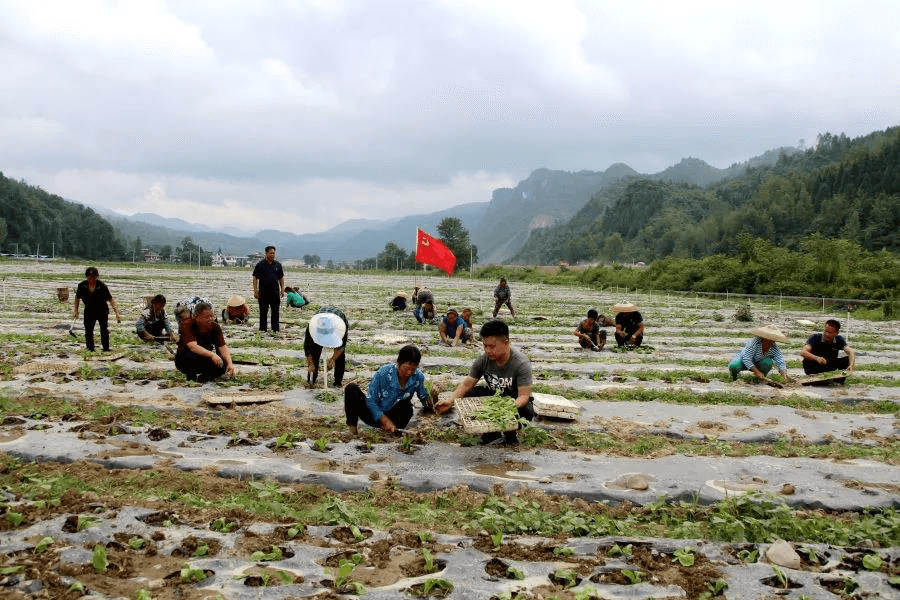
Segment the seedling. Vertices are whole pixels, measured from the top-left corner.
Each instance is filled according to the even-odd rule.
[[[720,578],[712,582],[706,582],[706,586],[714,597],[720,595],[729,587],[727,583],[724,579]]]
[[[141,589],[136,593],[135,600],[152,600],[151,593],[145,589]]]
[[[405,434],[401,439],[399,445],[400,450],[405,453],[410,453],[414,450],[414,446],[410,437]]]
[[[859,583],[850,577],[843,577],[843,584],[841,589],[841,593],[848,596],[852,594],[856,590],[859,588]]]
[[[422,548],[422,552],[424,561],[425,571],[427,573],[433,573],[436,569],[434,563],[433,556],[429,549],[425,548]]]
[[[622,556],[628,558],[632,557],[633,548],[632,544],[629,544],[623,547],[622,547],[617,544],[613,544],[607,552],[607,556],[610,557]]]
[[[862,562],[863,567],[867,570],[872,571],[876,571],[880,570],[883,564],[883,559],[879,555],[875,554],[868,554],[863,557]]]
[[[193,567],[188,563],[185,563],[180,572],[180,577],[182,582],[189,583],[198,582],[204,580],[206,576],[205,572],[201,569]]]
[[[424,543],[433,541],[433,535],[428,531],[422,531],[417,534],[420,541]]]
[[[222,533],[230,533],[234,528],[238,524],[234,521],[229,521],[224,517],[219,517],[211,523],[210,528],[215,531]]]
[[[286,432],[276,438],[273,448],[275,450],[293,448],[295,443],[299,440],[299,435],[295,433]]]
[[[454,586],[450,581],[440,578],[429,578],[424,581],[422,591],[426,596],[430,594],[432,590],[438,589],[443,590],[447,593],[451,592]]]
[[[570,547],[564,546],[558,546],[553,549],[553,554],[557,556],[571,556],[575,554],[575,549]]]
[[[79,515],[76,528],[78,532],[91,527],[95,526],[98,522],[97,520],[90,517],[84,516]]]
[[[209,548],[208,544],[204,543],[199,543],[196,548],[192,554],[192,556],[197,557],[201,557],[206,556],[209,552]]]
[[[52,537],[47,536],[42,538],[39,543],[35,546],[34,550],[34,554],[39,555],[46,551],[47,549],[54,541]]]
[[[503,534],[502,530],[496,528],[494,532],[490,536],[492,541],[494,545],[494,551],[498,550],[501,546],[502,542]]]
[[[673,560],[678,562],[685,567],[690,567],[694,565],[695,561],[694,550],[691,548],[679,548],[673,554]]]
[[[577,575],[574,569],[558,569],[553,573],[553,577],[556,582],[562,585],[566,588],[574,587],[577,583]]]
[[[773,565],[772,568],[775,576],[777,580],[783,589],[787,589],[789,584],[788,579],[785,573],[778,567]]]
[[[626,579],[628,585],[632,585],[637,584],[643,582],[644,573],[640,571],[627,569],[623,569],[621,572]]]
[[[250,557],[250,561],[270,561],[281,560],[283,556],[281,549],[276,546],[271,546],[271,552],[266,553],[266,552],[260,550],[253,552]]]
[[[362,555],[357,553],[348,560],[341,557],[337,573],[335,576],[335,589],[340,590],[348,586],[354,589],[357,595],[361,595],[364,591],[364,586],[358,582],[351,582],[350,577],[354,569],[362,560]]]
[[[139,550],[143,548],[147,541],[142,538],[135,536],[130,539],[128,543],[129,547],[135,550]]]
[[[356,541],[361,541],[365,539],[365,535],[361,531],[357,525],[351,525],[350,528],[351,534]]]
[[[808,561],[814,564],[818,564],[819,562],[818,555],[815,549],[811,547],[801,547],[800,551],[806,554]]]
[[[326,452],[328,449],[328,445],[330,442],[330,438],[326,437],[322,437],[315,440],[313,444],[313,449],[319,452]]]
[[[744,562],[749,564],[756,563],[758,559],[759,555],[759,549],[748,550],[744,549],[738,553],[738,557]]]
[[[598,599],[603,598],[596,589],[592,587],[586,587],[583,589],[575,592],[575,600],[587,600]]]
[[[6,520],[15,527],[17,527],[24,521],[24,517],[21,513],[10,511],[6,512]]]
[[[518,580],[524,580],[525,576],[523,571],[514,567],[507,567],[507,577]]]
[[[84,595],[85,591],[85,585],[78,581],[74,581],[70,586],[66,592],[78,592]]]
[[[304,532],[304,526],[300,524],[295,524],[287,529],[286,536],[290,539],[296,538],[296,537]]]
[[[284,571],[280,571],[276,571],[276,574],[282,583],[282,584],[287,585],[294,583],[294,578],[288,573]]]
[[[24,566],[12,566],[10,567],[6,567],[0,568],[0,575],[10,575],[19,573],[24,572],[25,568]]]

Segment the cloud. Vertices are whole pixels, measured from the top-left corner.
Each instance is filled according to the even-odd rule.
[[[489,199],[494,185],[511,185],[537,168],[602,170],[621,161],[642,172],[656,172],[690,155],[720,167],[825,132],[859,135],[900,122],[900,37],[895,34],[900,8],[888,1],[851,5],[836,2],[678,3],[513,2],[509,1],[355,2],[31,2],[9,1],[0,46],[0,77],[16,84],[0,88],[0,170],[75,200],[136,212],[148,201],[165,211],[219,207],[210,217],[234,225],[284,222],[295,231],[319,231],[345,218],[379,218]],[[146,196],[156,183],[165,196]]]

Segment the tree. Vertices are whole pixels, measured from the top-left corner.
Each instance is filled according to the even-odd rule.
[[[378,254],[377,258],[380,269],[390,271],[404,268],[408,253],[405,249],[401,248],[394,242],[388,242],[382,252]]]
[[[447,245],[456,257],[456,271],[468,270],[472,263],[477,263],[477,247],[471,244],[468,231],[463,226],[460,219],[451,217],[446,217],[441,221],[437,227],[437,231],[442,242]]]

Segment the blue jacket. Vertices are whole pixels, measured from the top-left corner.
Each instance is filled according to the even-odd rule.
[[[393,407],[401,400],[411,400],[414,393],[418,396],[424,407],[428,393],[424,385],[425,377],[423,372],[418,369],[408,379],[405,386],[401,388],[398,381],[397,366],[394,362],[379,368],[368,387],[366,402],[374,421],[378,422],[382,415]]]

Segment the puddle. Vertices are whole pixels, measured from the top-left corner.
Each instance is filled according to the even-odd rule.
[[[478,474],[508,479],[523,480],[536,480],[539,478],[522,475],[517,473],[529,471],[534,471],[535,467],[527,463],[514,461],[504,461],[503,463],[495,464],[484,464],[468,467],[468,470]]]
[[[25,431],[21,428],[17,428],[8,431],[0,432],[0,444],[7,443],[15,440],[20,438],[25,435]]]
[[[775,493],[781,489],[777,486],[760,477],[754,476],[746,476],[737,481],[725,480],[709,480],[705,482],[707,486],[724,494],[733,493],[743,493],[757,491],[769,491]]]
[[[654,476],[640,473],[626,473],[614,480],[605,481],[603,485],[608,489],[623,491],[642,491],[653,490],[649,483],[655,480]]]

